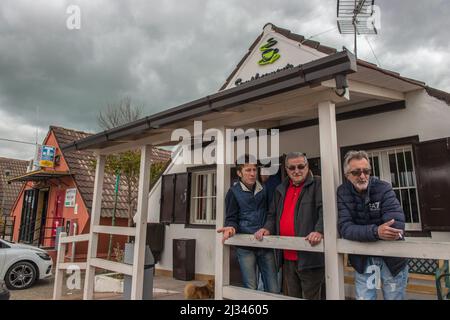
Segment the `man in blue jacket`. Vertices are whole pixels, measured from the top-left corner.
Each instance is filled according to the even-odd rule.
[[[237,174],[239,177],[239,182],[232,186],[228,191],[225,199],[226,209],[226,213],[224,227],[216,230],[223,233],[223,242],[237,233],[252,234],[259,240],[272,233],[267,222],[267,214],[268,202],[266,189],[257,180],[257,170],[256,159],[252,159],[246,154],[243,159],[241,157],[237,162]],[[257,268],[260,270],[264,286],[264,291],[274,293],[279,293],[275,263],[274,250],[270,249],[243,247],[237,247],[236,251],[243,279],[243,283],[246,288],[257,290]]]
[[[349,151],[346,155],[344,161],[344,172],[346,180],[337,190],[338,213],[339,217],[338,222],[341,236],[345,239],[363,242],[374,242],[379,240],[392,241],[403,239],[405,224],[405,217],[401,206],[390,184],[370,176],[371,170],[368,154],[363,151]],[[384,299],[389,300],[399,300],[404,299],[408,275],[407,259],[395,257],[382,257],[355,255],[349,255],[349,259],[355,270],[356,299],[375,300],[377,296],[376,289],[382,288]]]

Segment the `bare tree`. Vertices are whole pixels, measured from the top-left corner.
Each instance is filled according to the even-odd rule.
[[[134,212],[136,208],[137,200],[140,165],[140,150],[132,150],[121,153],[107,156],[105,170],[109,174],[116,176],[116,186],[112,225],[115,225],[115,215],[117,207],[118,194],[120,189],[126,192],[128,226],[132,227],[134,223],[133,218]],[[101,111],[98,116],[98,122],[99,126],[106,130],[135,121],[141,118],[143,106],[132,106],[130,97],[126,97],[116,104],[108,104],[105,110]],[[153,163],[151,167],[151,179],[150,184],[155,182],[166,167],[166,163]],[[112,246],[112,235],[110,235],[110,240],[108,250],[108,260],[111,256]]]
[[[136,205],[137,193],[140,165],[140,151],[129,151],[118,154],[108,156],[106,161],[105,172],[116,176],[116,182],[114,207],[113,211],[112,224],[114,227],[117,205],[118,195],[122,179],[125,182],[126,192],[128,226],[133,226],[133,215]],[[142,112],[142,107],[136,106],[132,106],[130,97],[126,97],[117,103],[109,103],[104,110],[99,112],[98,119],[98,124],[102,129],[107,130],[138,120],[141,116]],[[110,235],[108,250],[108,260],[111,256],[113,235]]]
[[[126,97],[117,103],[108,103],[105,110],[101,111],[100,112],[97,119],[98,120],[98,124],[103,130],[107,130],[116,127],[135,121],[141,118],[143,106],[132,106],[130,97]]]

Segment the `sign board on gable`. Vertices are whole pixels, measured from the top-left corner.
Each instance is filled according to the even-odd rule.
[[[39,148],[39,166],[42,167],[54,167],[54,162],[56,150],[55,147],[51,146],[46,146],[44,145]]]
[[[75,188],[73,189],[67,189],[66,192],[65,203],[65,207],[75,207],[76,194],[76,190]]]

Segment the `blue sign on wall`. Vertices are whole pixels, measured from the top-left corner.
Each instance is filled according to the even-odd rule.
[[[40,150],[39,165],[39,166],[44,167],[54,167],[54,163],[55,153],[56,152],[55,147],[49,146],[44,146],[41,146]]]

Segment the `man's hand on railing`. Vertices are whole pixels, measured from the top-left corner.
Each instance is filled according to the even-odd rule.
[[[317,232],[312,232],[304,239],[307,241],[309,241],[310,245],[313,246],[314,246],[320,243],[323,238],[323,235],[321,233]]]
[[[379,226],[378,227],[378,237],[383,240],[392,241],[402,238],[402,236],[403,230],[390,227],[391,225],[395,223],[395,219],[391,219],[391,220]]]
[[[257,240],[262,241],[264,236],[269,235],[270,235],[270,231],[264,228],[262,228],[258,230],[254,235]]]
[[[222,227],[224,228],[219,228],[217,231],[217,233],[223,233],[223,237],[222,242],[223,243],[229,238],[233,236],[236,232],[235,228],[233,227]]]

